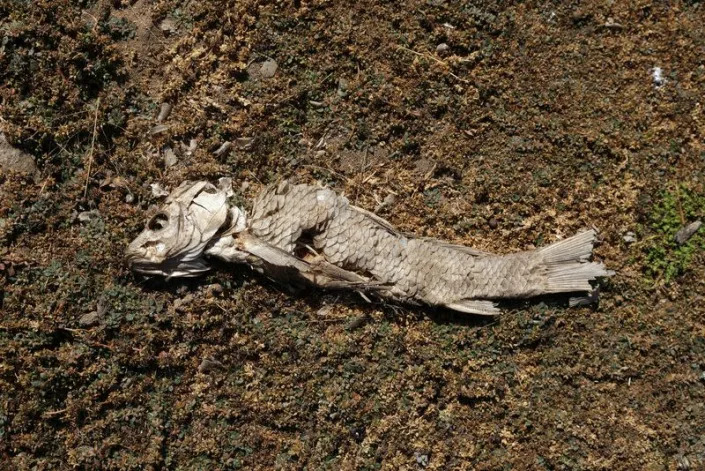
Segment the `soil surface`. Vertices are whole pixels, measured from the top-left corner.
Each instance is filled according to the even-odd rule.
[[[475,2],[440,0],[381,1],[127,0],[0,0],[0,350],[0,469],[495,470],[684,470],[705,468],[705,228],[681,245],[673,238],[680,228],[705,216],[705,3],[698,1]],[[220,265],[201,279],[164,281],[132,275],[123,262],[123,251],[160,200],[151,184],[169,189],[185,180],[232,176],[244,206],[262,186],[286,178],[328,185],[407,232],[436,237],[493,252],[511,252],[542,246],[594,226],[601,232],[595,256],[618,274],[601,285],[600,305],[567,308],[564,298],[510,303],[497,319],[377,303],[337,292],[288,292],[245,268]]]

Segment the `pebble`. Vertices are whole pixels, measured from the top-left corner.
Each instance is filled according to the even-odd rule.
[[[198,367],[198,371],[205,374],[210,372],[214,370],[220,369],[224,367],[222,363],[212,358],[204,358]]]
[[[193,301],[194,297],[192,294],[188,294],[183,297],[175,300],[173,304],[175,312],[185,312],[187,305],[189,304]]]
[[[493,218],[491,218],[488,223],[490,227],[490,228],[495,229],[498,227],[498,223],[497,219]]]
[[[699,230],[702,225],[702,221],[697,220],[683,227],[678,231],[674,237],[676,242],[680,245],[684,244]]]
[[[240,137],[235,140],[235,143],[238,149],[242,150],[246,150],[251,148],[254,142],[254,138],[252,137]]]
[[[625,241],[628,245],[637,241],[636,237],[634,233],[630,231],[631,232],[627,232],[623,237],[624,243]]]
[[[0,168],[4,170],[33,175],[36,179],[39,173],[35,162],[32,156],[10,145],[5,136],[4,133],[0,132]]]
[[[218,283],[214,283],[206,287],[206,292],[208,297],[214,297],[223,293],[224,289],[222,285]]]
[[[220,156],[224,154],[229,150],[232,148],[232,142],[228,141],[225,141],[215,152],[214,150],[214,155],[216,156]]]
[[[97,325],[100,321],[100,317],[97,311],[92,311],[85,314],[80,318],[78,322],[81,327],[91,327]]]
[[[338,83],[338,87],[337,92],[338,96],[339,96],[343,97],[347,95],[347,93],[349,85],[348,81],[344,78],[339,78]]]
[[[383,209],[392,205],[396,202],[397,197],[393,194],[388,194],[381,203],[377,205],[374,212],[376,213]]]
[[[150,185],[151,191],[153,196],[157,198],[163,197],[169,195],[169,192],[164,189],[161,185],[160,183],[153,183],[151,184]]]
[[[90,221],[100,216],[100,215],[99,211],[95,210],[90,210],[92,211],[85,211],[78,213],[77,218],[80,222],[85,223]]]
[[[163,156],[165,167],[170,167],[175,166],[178,162],[178,158],[175,153],[170,147],[166,147],[163,151]]]
[[[259,73],[262,78],[268,79],[274,77],[278,69],[278,65],[276,61],[272,59],[269,59],[261,64],[260,68]]]
[[[177,25],[175,21],[169,18],[165,18],[160,24],[159,26],[162,31],[166,33],[171,34],[175,33],[177,30]]]
[[[666,80],[664,76],[663,75],[663,68],[657,66],[651,69],[652,75],[652,80],[654,85],[658,88],[662,87],[666,82]]]
[[[170,103],[165,102],[161,104],[160,111],[157,117],[157,122],[160,123],[165,120],[167,119],[171,112],[173,107],[174,106]]]
[[[424,467],[428,466],[429,462],[429,459],[428,454],[420,452],[415,452],[414,455],[416,461],[418,465]]]
[[[170,128],[170,126],[165,124],[160,124],[151,128],[149,132],[150,135],[156,135],[164,132]]]
[[[132,204],[135,200],[135,198],[133,194],[129,193],[125,196],[125,202],[129,204]]]
[[[444,43],[440,43],[436,48],[436,52],[439,53],[443,53],[449,50],[449,48],[448,44]]]
[[[186,156],[191,156],[198,146],[198,141],[195,139],[190,139],[188,146],[181,142],[181,148],[183,152],[184,152]]]

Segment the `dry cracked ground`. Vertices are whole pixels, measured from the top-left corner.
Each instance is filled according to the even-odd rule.
[[[680,228],[705,216],[705,4],[701,1],[459,1],[0,0],[0,469],[495,470],[684,470],[705,468],[705,231],[680,244],[673,238]],[[591,226],[601,231],[596,255],[618,274],[602,284],[600,304],[569,309],[562,298],[508,304],[502,317],[491,320],[441,311],[386,305],[335,292],[289,293],[244,268],[219,265],[204,278],[188,281],[147,279],[128,272],[121,256],[159,199],[159,188],[172,188],[185,179],[232,177],[245,206],[262,186],[286,178],[328,185],[404,230],[503,253],[539,247]]]

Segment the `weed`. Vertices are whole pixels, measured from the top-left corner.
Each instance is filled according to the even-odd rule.
[[[649,225],[650,232],[654,235],[649,239],[645,248],[646,252],[646,273],[649,281],[655,284],[668,284],[687,269],[695,253],[705,248],[705,237],[697,233],[685,244],[679,245],[675,240],[675,234],[687,222],[703,217],[705,213],[705,195],[694,193],[682,184],[674,192],[666,191],[662,193],[660,201],[653,208]]]

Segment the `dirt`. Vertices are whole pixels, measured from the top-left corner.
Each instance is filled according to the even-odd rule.
[[[409,469],[683,470],[705,468],[705,240],[702,229],[682,246],[673,241],[677,230],[705,216],[705,4],[701,2],[455,2],[440,0],[389,2],[177,0],[0,0],[0,129],[13,149],[32,157],[40,176],[0,169],[0,469]],[[123,265],[122,253],[159,200],[151,191],[153,182],[170,189],[185,179],[215,179],[231,175],[245,204],[263,185],[287,178],[328,185],[404,230],[502,253],[539,247],[591,226],[601,231],[595,256],[618,274],[601,285],[600,305],[568,309],[565,298],[508,303],[504,315],[492,320],[435,310],[382,304],[335,292],[288,292],[243,268],[219,265],[203,279],[166,281],[135,276]],[[174,105],[170,116],[156,123],[163,102]],[[216,154],[226,140],[234,145]]]

